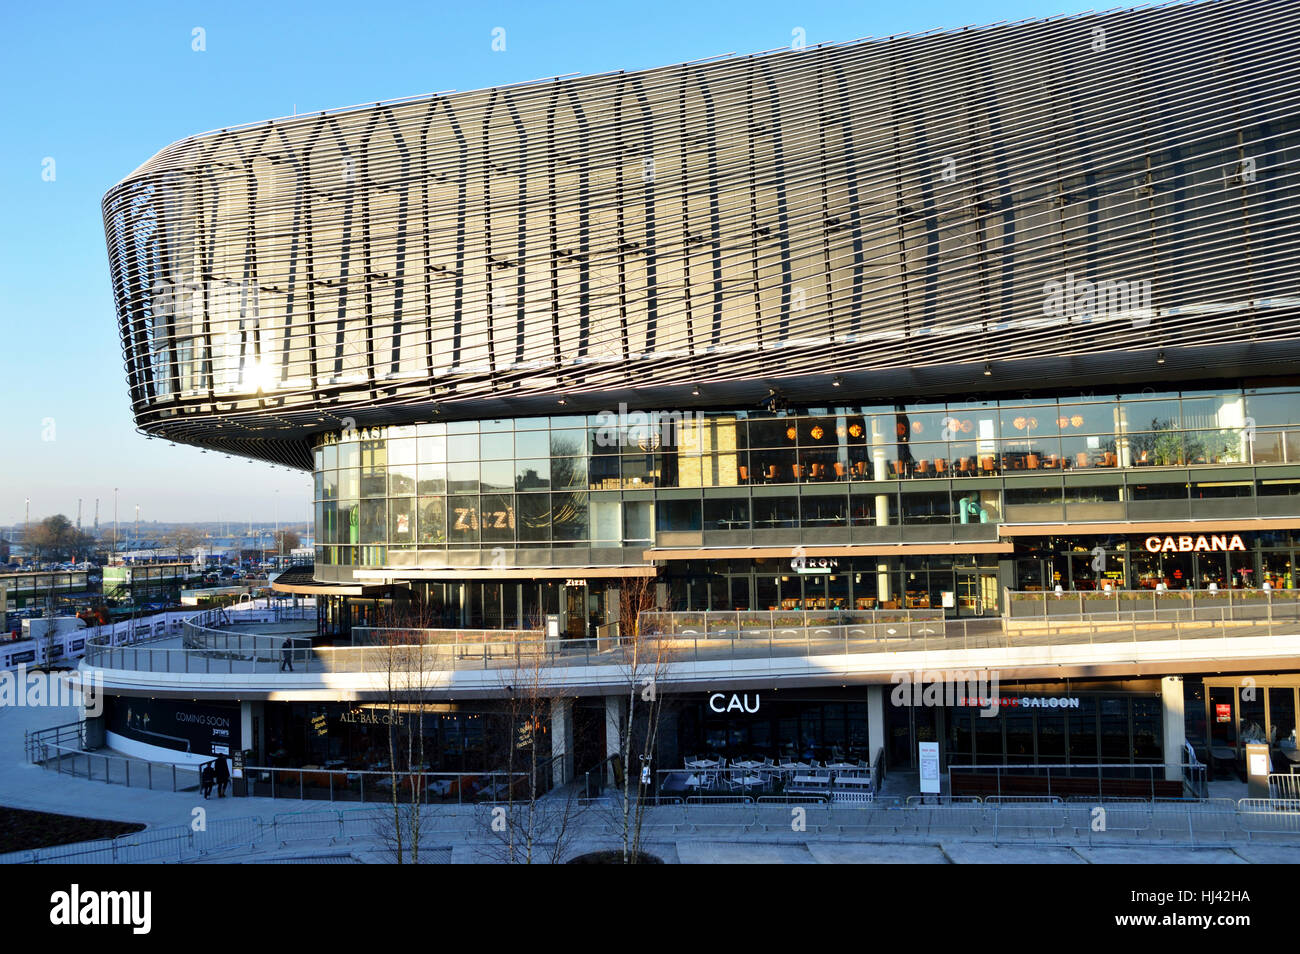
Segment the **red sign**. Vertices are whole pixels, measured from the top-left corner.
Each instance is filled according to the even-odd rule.
[[[1221,723],[1227,723],[1231,721],[1231,703],[1216,703],[1215,708],[1216,722]]]

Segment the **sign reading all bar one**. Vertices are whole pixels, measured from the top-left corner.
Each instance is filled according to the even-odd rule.
[[[1239,534],[1230,535],[1220,534],[1211,536],[1201,535],[1194,537],[1190,535],[1172,536],[1150,536],[1145,539],[1144,546],[1150,552],[1194,552],[1217,551],[1244,551],[1246,548]]]

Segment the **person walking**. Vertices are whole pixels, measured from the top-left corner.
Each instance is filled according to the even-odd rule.
[[[215,767],[215,777],[219,798],[225,798],[226,789],[230,781],[230,772],[228,764],[224,755],[218,755]]]
[[[282,672],[286,671],[293,672],[292,659],[293,644],[291,637],[287,637],[282,644],[282,660],[280,670]]]
[[[215,780],[214,766],[210,763],[204,765],[201,770],[201,781],[202,793],[205,800],[210,798]]]

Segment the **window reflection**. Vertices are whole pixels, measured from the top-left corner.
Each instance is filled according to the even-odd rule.
[[[325,560],[356,560],[379,547],[558,543],[638,546],[678,526],[713,532],[996,522],[1002,519],[999,490],[964,491],[960,482],[969,478],[1041,475],[1040,490],[1057,474],[1051,498],[1030,499],[1020,487],[1009,505],[1054,507],[1068,519],[1111,519],[1139,505],[1147,517],[1185,517],[1209,508],[1233,514],[1280,513],[1270,498],[1300,496],[1286,478],[1214,480],[1160,469],[1300,462],[1300,394],[1283,389],[1144,393],[1102,397],[821,409],[808,413],[754,411],[655,416],[634,412],[612,429],[587,416],[419,424],[344,436],[314,449],[317,534]],[[654,499],[634,503],[621,496],[661,488],[699,489],[700,498],[655,509]],[[1132,571],[1152,584],[1180,579],[1157,559],[1156,565]],[[1217,585],[1237,585],[1260,568],[1225,566]],[[798,485],[825,489],[841,483],[849,494],[801,494]],[[735,494],[701,503],[705,488],[734,488]],[[1106,484],[1073,487],[1069,477],[1091,473]],[[788,487],[780,496],[750,498],[751,488]],[[627,515],[631,506],[639,516],[635,528]]]

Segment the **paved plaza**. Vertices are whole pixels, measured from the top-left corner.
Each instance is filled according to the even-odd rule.
[[[989,813],[968,806],[916,811],[808,806],[807,830],[795,831],[789,821],[793,806],[668,805],[649,811],[643,837],[645,850],[668,864],[966,864],[1013,863],[1052,864],[1247,864],[1300,862],[1300,833],[1248,835],[1209,823],[1190,834],[1171,828],[1097,838],[1076,821],[1044,832],[1022,827],[1034,823],[1005,808],[1000,829],[988,824]],[[69,862],[150,860],[198,863],[382,863],[392,859],[380,831],[388,810],[382,806],[261,798],[202,799],[196,790],[157,791],[72,777],[26,763],[23,747],[24,731],[75,721],[75,709],[51,708],[0,708],[0,805],[145,824],[147,831],[120,839],[120,851],[89,853],[83,847],[54,850]],[[492,805],[428,806],[421,856],[425,863],[493,863],[504,859],[501,838],[490,833]],[[578,807],[560,792],[547,797],[545,811],[567,814],[575,835],[563,844],[563,858],[620,846],[621,828],[616,800],[610,797]],[[210,846],[183,837],[197,807],[204,808],[213,837]],[[885,794],[903,795],[915,785],[909,773],[897,773],[889,779]],[[1060,813],[1088,811],[1082,805],[1060,807]],[[545,859],[549,846],[538,845],[538,856]],[[1181,805],[1166,812],[1175,821]]]

